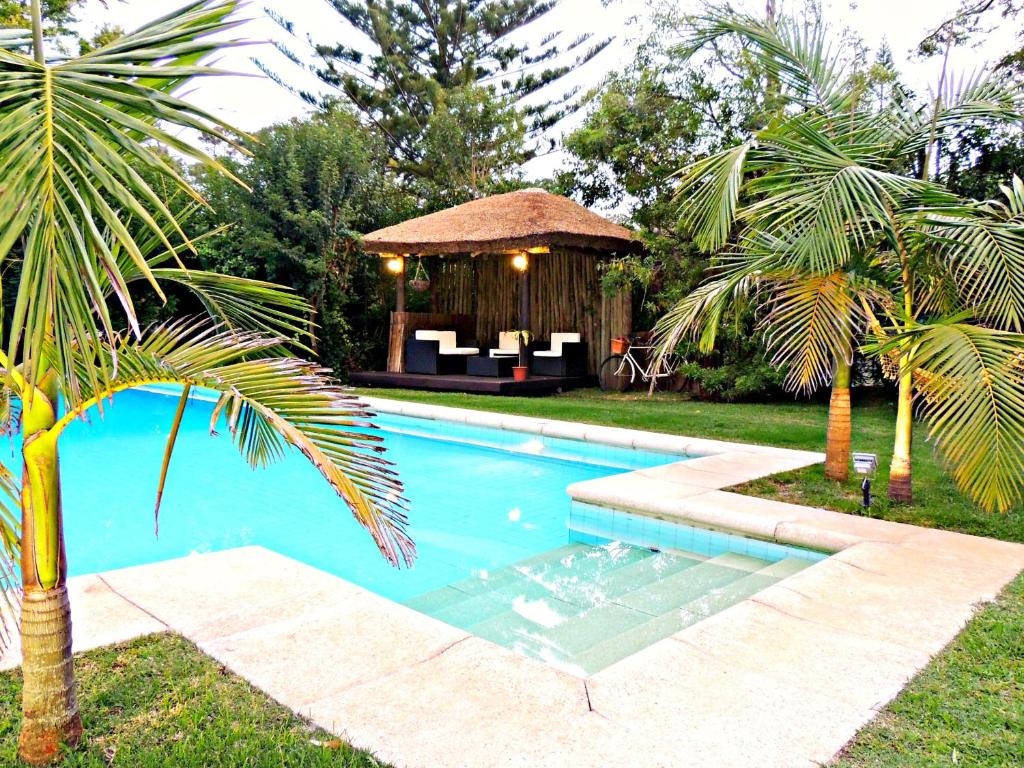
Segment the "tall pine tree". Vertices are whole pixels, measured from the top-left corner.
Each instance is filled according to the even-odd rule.
[[[590,33],[565,41],[563,31],[554,31],[526,43],[527,35],[514,34],[543,19],[560,0],[330,0],[329,5],[353,28],[369,39],[370,49],[368,53],[344,43],[316,45],[319,78],[353,105],[386,141],[399,170],[417,177],[429,172],[424,141],[436,109],[451,101],[450,93],[472,86],[487,88],[498,103],[518,104],[526,122],[528,137],[535,138],[577,107],[574,88],[550,98],[531,98],[527,106],[523,101],[593,58],[611,42],[611,38],[595,40]],[[314,103],[320,99],[304,94]]]

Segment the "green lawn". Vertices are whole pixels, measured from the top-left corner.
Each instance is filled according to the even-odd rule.
[[[356,751],[332,735],[313,728],[202,653],[193,645],[177,635],[154,635],[131,643],[92,651],[76,657],[80,703],[84,724],[84,743],[61,764],[70,768],[105,768],[113,766],[128,768],[271,768],[294,767],[369,768],[383,765],[367,753]],[[0,674],[0,766],[18,765],[16,757],[21,681],[20,672]]]
[[[692,401],[676,395],[606,394],[596,390],[578,390],[557,396],[539,398],[509,397],[400,390],[362,389],[363,394],[414,401],[711,438],[818,451],[823,450],[827,412],[825,405],[790,402],[771,404],[729,404]],[[892,448],[895,408],[890,403],[878,400],[853,404],[853,450],[878,453],[880,470],[873,482],[875,501],[868,514],[880,518],[1024,543],[1024,507],[1004,515],[984,513],[962,496],[941,466],[941,458],[932,450],[924,424],[917,427],[913,454],[915,501],[911,506],[889,505],[885,495],[886,474]],[[825,479],[820,465],[745,484],[735,491],[862,515],[860,479],[853,476],[844,486]]]

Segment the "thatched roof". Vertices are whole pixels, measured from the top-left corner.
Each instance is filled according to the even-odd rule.
[[[537,188],[532,188],[484,198],[378,230],[363,237],[365,250],[375,253],[445,254],[475,252],[492,252],[548,246],[571,246],[613,251],[634,250],[638,245],[630,230],[611,222],[568,199]]]

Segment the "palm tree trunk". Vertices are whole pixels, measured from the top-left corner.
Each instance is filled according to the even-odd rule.
[[[76,697],[72,655],[70,607],[65,584],[66,576],[57,436],[49,431],[55,425],[58,397],[55,373],[41,365],[37,373],[37,387],[22,392],[23,473],[22,478],[22,559],[23,599],[20,625],[23,680],[22,707],[23,718],[19,739],[19,755],[23,761],[36,766],[59,760],[62,745],[76,746],[82,734],[82,725]],[[34,59],[41,64],[45,63],[41,1],[31,0]]]
[[[76,697],[71,649],[71,622],[67,591],[57,439],[49,430],[55,424],[57,395],[54,376],[51,371],[44,374],[39,387],[23,397],[22,560],[21,564],[24,594],[21,623],[24,686],[22,704],[23,720],[19,740],[19,755],[27,764],[40,765],[58,761],[62,745],[75,746],[80,739],[82,728]]]
[[[837,359],[833,380],[827,426],[825,476],[827,479],[844,482],[848,479],[851,445],[851,404],[850,395],[851,365],[842,359]]]
[[[62,584],[52,589],[32,591],[25,594],[22,606],[21,634],[24,682],[22,697],[23,722],[19,738],[19,755],[24,762],[34,765],[44,765],[58,761],[62,745],[75,746],[81,737],[82,726],[76,698],[71,648],[71,627],[69,605],[66,588]]]
[[[889,501],[908,504],[912,502],[912,471],[911,460],[912,438],[913,375],[905,355],[901,360],[901,370],[899,382],[894,450],[890,466],[888,492]]]

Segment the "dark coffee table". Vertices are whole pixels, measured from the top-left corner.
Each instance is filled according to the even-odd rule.
[[[517,363],[517,357],[513,356],[490,357],[486,356],[476,356],[467,358],[467,374],[473,376],[504,378],[512,377],[512,369]]]

